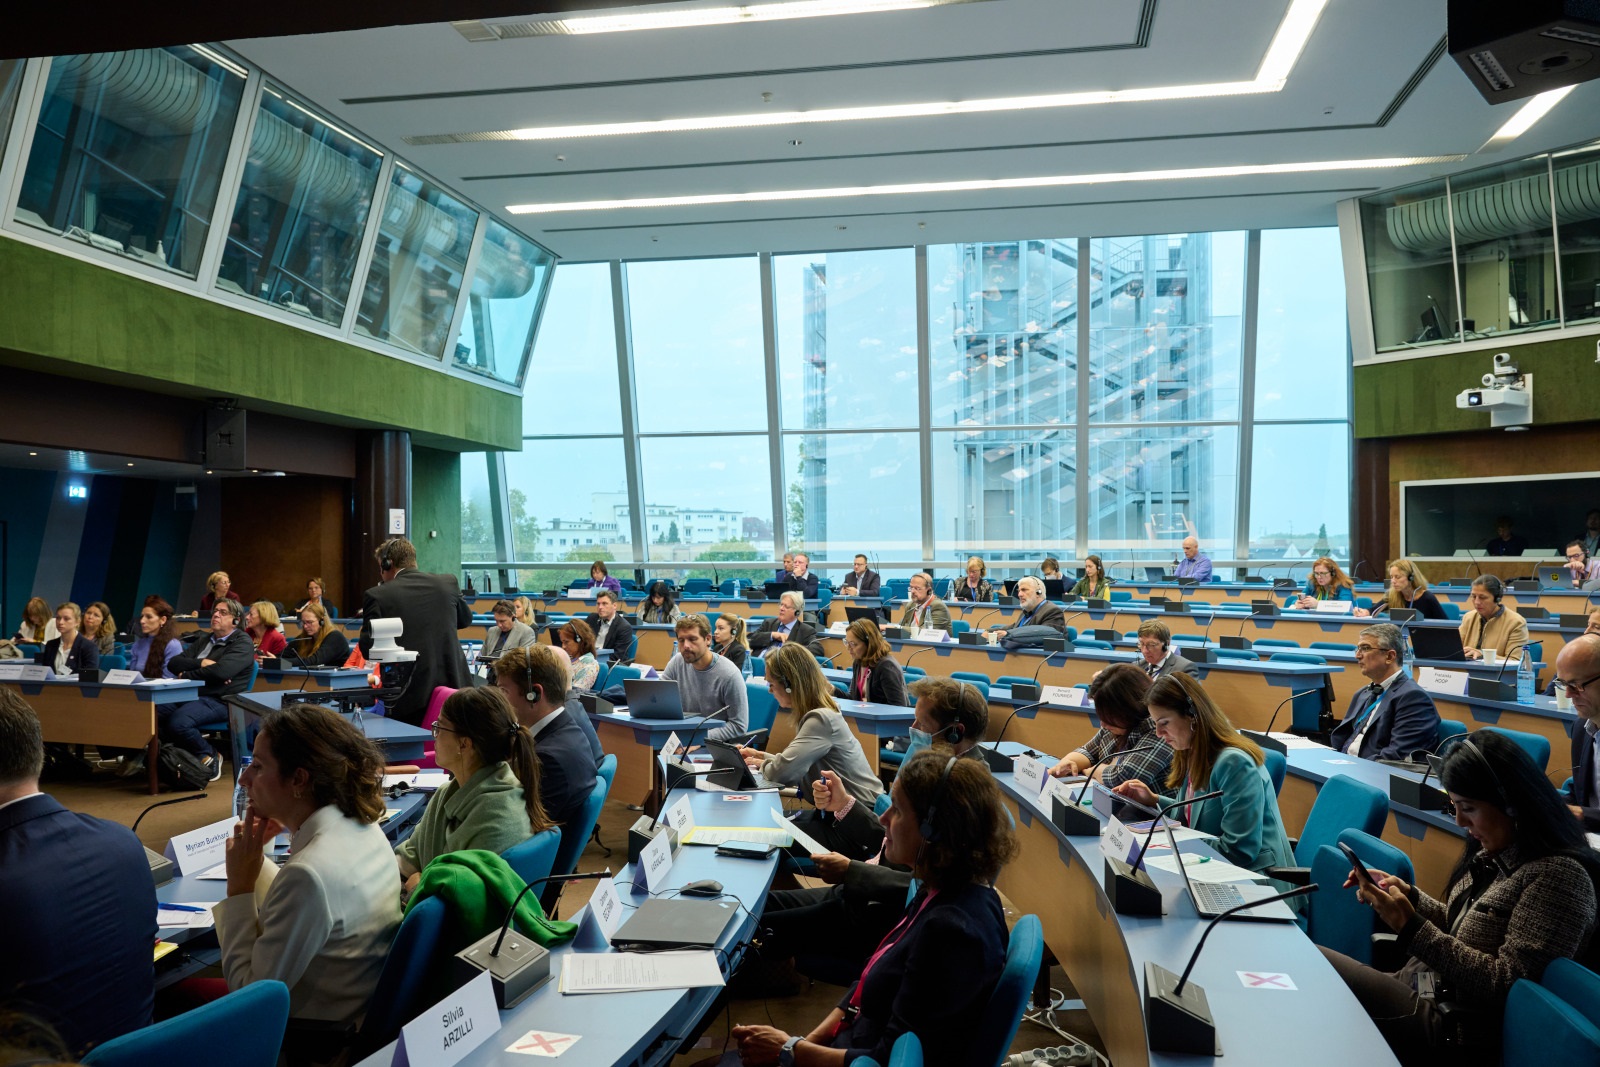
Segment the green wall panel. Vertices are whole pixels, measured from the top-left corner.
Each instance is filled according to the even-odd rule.
[[[341,424],[406,429],[425,444],[464,450],[520,448],[522,402],[517,396],[130,276],[19,241],[0,237],[0,362],[74,376],[193,396],[236,395],[246,407]]]
[[[417,549],[420,569],[430,572],[459,574],[461,560],[461,483],[459,454],[414,446],[412,452],[412,539]],[[431,531],[438,531],[438,538],[429,537]]]
[[[1358,438],[1385,438],[1489,429],[1488,412],[1457,409],[1454,397],[1464,389],[1480,387],[1482,375],[1490,371],[1496,351],[1510,351],[1520,370],[1534,375],[1534,424],[1552,425],[1600,419],[1600,366],[1596,366],[1596,335],[1509,344],[1503,349],[1490,349],[1355,366],[1354,371],[1354,435]]]

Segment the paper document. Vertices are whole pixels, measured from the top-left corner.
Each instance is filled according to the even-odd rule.
[[[1214,840],[1213,836],[1189,827],[1174,826],[1172,832],[1176,842],[1181,842],[1194,840],[1209,841]],[[1153,850],[1170,848],[1165,832],[1155,834],[1150,847]]]
[[[1236,866],[1221,860],[1209,859],[1196,855],[1184,854],[1184,859],[1189,879],[1194,882],[1238,882],[1253,881],[1263,876],[1255,872]],[[1146,859],[1147,866],[1178,874],[1177,858],[1169,854]]]
[[[684,952],[630,953],[567,953],[561,959],[560,992],[570,995],[661,989],[676,989],[724,985],[725,982],[713,951],[697,950]]]
[[[781,812],[774,810],[769,813],[773,821],[780,827],[785,829],[792,834],[794,843],[799,845],[809,854],[819,854],[834,851],[822,845],[799,828],[796,823],[786,818]]]
[[[1289,749],[1318,749],[1327,747],[1311,739],[1290,733],[1271,732],[1268,736],[1280,741]]]
[[[135,683],[142,686],[173,685],[180,685],[189,683],[187,679],[176,678],[172,679],[162,678],[155,678],[153,679],[144,679]]]
[[[170,905],[158,902],[157,928],[210,928],[215,924],[211,913],[216,902],[197,902]]]
[[[197,880],[226,880],[226,866],[225,862],[216,865],[194,876]]]
[[[681,844],[709,845],[719,845],[731,840],[747,841],[787,848],[794,840],[792,830],[768,829],[756,827],[731,827],[697,826],[679,840]]]
[[[450,778],[448,772],[436,770],[424,770],[416,774],[410,784],[412,789],[426,791],[436,790],[441,788],[449,782]]]

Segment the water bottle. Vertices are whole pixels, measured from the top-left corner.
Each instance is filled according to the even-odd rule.
[[[249,799],[247,791],[242,785],[242,777],[244,770],[251,764],[251,757],[247,756],[242,759],[233,795],[233,815],[235,819],[242,819],[249,804]]]
[[[1531,654],[1529,647],[1523,646],[1517,671],[1517,690],[1516,703],[1524,705],[1533,705],[1535,701],[1535,678]]]
[[[1414,656],[1409,631],[1409,630],[1402,631],[1401,659],[1401,670],[1409,677],[1415,677],[1413,661]]]
[[[753,674],[751,662],[752,654],[747,650],[745,657],[741,666],[741,671],[744,678],[747,682],[751,679]]]

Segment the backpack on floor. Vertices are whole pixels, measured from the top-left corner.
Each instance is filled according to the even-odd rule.
[[[159,749],[158,764],[158,776],[161,782],[175,789],[186,790],[202,789],[212,781],[212,773],[202,758],[174,744],[162,744]]]

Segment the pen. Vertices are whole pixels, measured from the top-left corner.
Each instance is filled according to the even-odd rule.
[[[199,913],[204,913],[208,910],[203,907],[183,904],[169,903],[160,903],[157,910]]]

